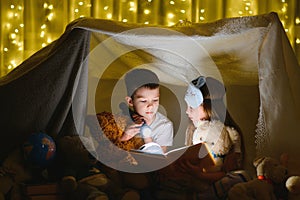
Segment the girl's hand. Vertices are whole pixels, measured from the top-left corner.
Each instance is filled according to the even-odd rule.
[[[194,177],[196,176],[200,178],[201,178],[203,172],[203,168],[202,170],[200,165],[198,165],[194,164],[190,162],[190,161],[186,159],[183,159],[179,161],[178,165],[181,172],[184,173],[188,174]]]

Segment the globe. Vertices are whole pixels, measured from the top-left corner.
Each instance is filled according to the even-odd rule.
[[[39,167],[47,167],[53,160],[55,156],[56,150],[56,146],[54,141],[53,138],[46,134],[42,132],[38,132],[40,133],[34,133],[30,135],[28,139],[24,142],[23,147],[24,156],[25,160],[29,162],[33,165]]]

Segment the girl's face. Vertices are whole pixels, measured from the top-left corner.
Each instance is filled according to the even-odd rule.
[[[133,99],[129,97],[127,97],[127,101],[129,105],[129,106],[133,107],[136,112],[140,115],[143,116],[147,124],[151,124],[155,118],[155,115],[158,109],[159,105],[159,98],[160,94],[159,92],[159,88],[153,89],[143,87],[136,90],[135,94]]]
[[[207,120],[208,118],[208,116],[204,109],[203,105],[202,104],[196,108],[193,108],[188,105],[187,106],[186,114],[187,114],[191,121],[195,124],[195,122],[197,122],[201,120]]]

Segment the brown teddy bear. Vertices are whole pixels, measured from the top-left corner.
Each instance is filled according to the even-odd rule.
[[[94,147],[93,142],[90,138],[83,136],[77,136],[65,136],[57,141],[57,153],[60,164],[62,166],[63,172],[61,183],[63,191],[68,198],[77,200],[90,199],[95,199],[100,200],[113,199],[117,200],[122,199],[122,200],[129,199],[139,199],[139,194],[135,191],[121,188],[118,184],[111,181],[101,169],[98,160],[97,154]]]
[[[77,136],[65,136],[57,140],[57,155],[59,163],[63,170],[62,180],[61,182],[63,191],[66,195],[76,199],[77,197],[79,198],[80,194],[86,194],[86,197],[80,197],[83,199],[89,198],[90,195],[101,197],[104,199],[108,199],[108,196],[103,192],[104,188],[108,181],[106,175],[101,172],[96,166],[96,158],[90,153],[90,149],[86,148],[84,142],[86,142],[86,145],[92,145],[87,143],[88,138]]]
[[[104,111],[104,112],[99,113],[95,116],[88,116],[87,121],[88,126],[93,137],[97,141],[97,145],[96,150],[100,159],[102,163],[109,163],[110,166],[118,165],[123,162],[123,163],[127,163],[131,165],[135,165],[137,164],[133,157],[130,155],[129,150],[132,149],[137,149],[145,143],[141,137],[136,136],[127,141],[121,141],[120,139],[123,134],[125,129],[128,124],[132,122],[129,116],[124,115],[120,114],[121,115],[115,115],[109,112]]]
[[[24,158],[21,148],[17,148],[9,154],[6,158],[2,164],[0,168],[0,200],[5,200],[5,196],[12,190],[13,190],[17,189],[19,184],[28,181],[32,180],[33,176],[33,170],[29,164],[28,164]],[[19,196],[18,192],[14,192],[13,196]]]
[[[280,192],[285,189],[284,184],[287,177],[287,170],[286,166],[281,163],[286,164],[286,157],[282,156],[281,162],[273,158],[269,157],[262,157],[255,159],[253,163],[256,168],[257,178],[244,183],[239,183],[235,185],[229,190],[228,197],[229,200],[241,200],[239,199],[248,200],[252,199],[269,200],[275,200],[279,198],[274,194],[279,191],[278,195],[285,195],[285,192]]]

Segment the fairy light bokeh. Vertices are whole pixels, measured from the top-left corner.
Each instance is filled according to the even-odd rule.
[[[1,42],[0,72],[0,77],[5,75],[34,53],[52,42],[60,36],[68,23],[78,18],[85,17],[90,17],[120,21],[126,23],[138,23],[154,25],[162,25],[171,26],[178,23],[189,22],[205,23],[224,18],[248,16],[266,13],[273,11],[278,13],[284,28],[289,38],[291,44],[299,60],[300,60],[300,3],[296,0],[200,0],[71,0],[38,0],[34,1],[22,0],[8,0],[4,1],[0,1],[0,8],[1,12],[0,17],[1,24],[0,29]]]

